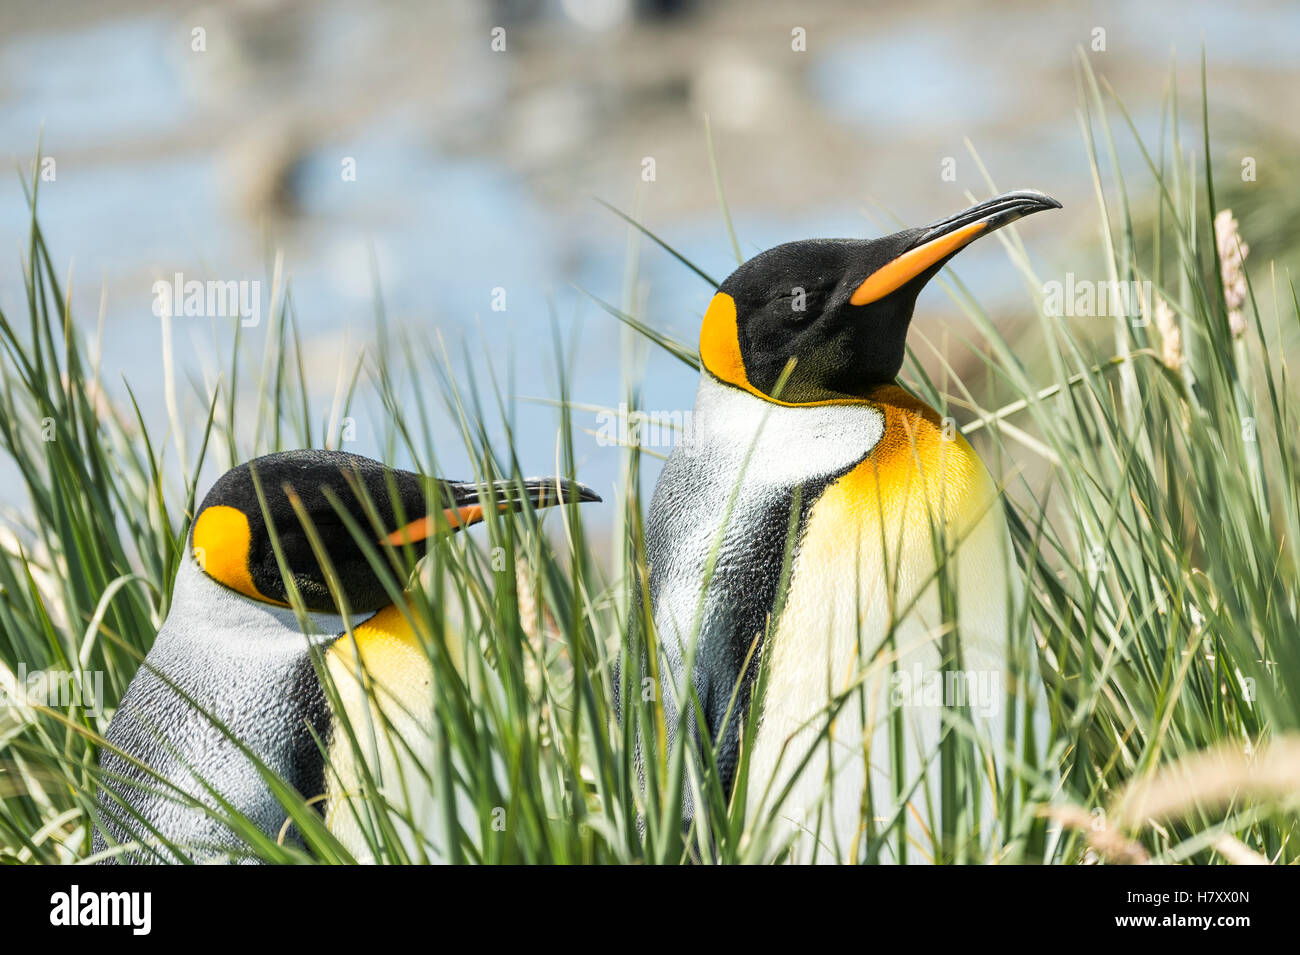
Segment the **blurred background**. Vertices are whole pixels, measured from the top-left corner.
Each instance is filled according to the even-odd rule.
[[[1114,86],[1143,137],[1159,145],[1162,102],[1175,75],[1187,149],[1199,155],[1200,49],[1207,44],[1216,183],[1241,222],[1257,283],[1268,260],[1295,266],[1300,141],[1300,6],[1278,3],[954,3],[929,0],[889,3],[690,0],[525,0],[361,3],[245,0],[208,4],[91,0],[0,6],[0,157],[11,170],[0,189],[0,308],[19,317],[26,308],[20,267],[29,215],[21,184],[39,148],[57,164],[40,191],[41,224],[70,286],[79,333],[92,337],[103,304],[102,376],[115,400],[127,380],[152,424],[164,423],[161,338],[151,290],[156,279],[262,280],[263,323],[243,333],[252,345],[267,333],[271,264],[282,249],[321,421],[327,415],[340,365],[374,342],[376,281],[392,327],[441,334],[451,352],[490,353],[517,398],[557,395],[551,323],[573,344],[571,399],[588,405],[617,406],[625,374],[644,377],[644,408],[690,409],[696,376],[659,350],[628,366],[625,331],[577,289],[623,304],[629,229],[595,198],[631,212],[718,280],[737,264],[713,184],[703,117],[709,116],[719,169],[743,255],[806,236],[872,236],[945,216],[990,193],[965,143],[968,138],[999,189],[1038,187],[1066,205],[1023,226],[1032,261],[1044,281],[1071,272],[1101,280],[1097,202],[1081,126],[1078,51]],[[646,321],[693,345],[711,289],[667,254],[644,242],[632,296]],[[1031,323],[1032,300],[997,241],[971,247],[953,266],[990,313],[1012,329]],[[177,319],[174,346],[182,383],[219,371],[229,330],[206,319]],[[555,410],[523,401],[517,443],[526,472],[550,472],[556,460]],[[936,342],[965,335],[957,310],[935,284],[919,300],[916,326]],[[579,446],[579,476],[602,491],[613,483],[621,455],[590,438]],[[363,400],[351,451],[378,454],[381,408]],[[1117,149],[1131,186],[1151,181],[1117,110]],[[467,466],[458,436],[451,432],[438,454],[445,472]],[[198,428],[206,410],[195,389],[183,386],[180,403]],[[1256,159],[1257,182],[1241,182],[1242,158]],[[1133,195],[1135,216],[1152,214],[1151,195]],[[952,349],[957,370],[977,373],[979,363]],[[594,411],[576,412],[578,426],[597,429]],[[506,310],[492,310],[496,288],[506,290]]]

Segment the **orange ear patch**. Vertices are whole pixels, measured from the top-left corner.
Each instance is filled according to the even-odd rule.
[[[706,369],[724,382],[756,393],[746,374],[740,348],[736,304],[731,295],[720,291],[713,298],[705,313],[701,329],[699,349],[701,360]]]
[[[251,540],[251,531],[246,515],[237,508],[223,505],[213,505],[203,510],[196,521],[192,533],[193,553],[202,570],[217,581],[249,597],[265,602],[274,602],[260,593],[253,582],[249,569],[249,555]]]

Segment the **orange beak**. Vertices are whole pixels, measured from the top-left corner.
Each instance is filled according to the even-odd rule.
[[[553,477],[489,482],[489,494],[484,497],[478,484],[447,482],[445,486],[452,499],[462,502],[456,506],[444,509],[440,518],[434,513],[420,517],[386,535],[385,541],[395,547],[427,540],[443,528],[455,531],[483,521],[486,507],[495,501],[499,513],[521,509],[526,501],[537,509],[567,502],[601,501],[600,497],[581,483]]]
[[[434,534],[438,525],[433,515],[427,515],[409,523],[387,535],[386,541],[395,546],[399,546],[424,540]],[[483,508],[479,505],[471,505],[466,507],[450,508],[443,510],[443,523],[452,530],[457,530],[483,520]],[[508,506],[502,505],[500,510],[507,510]]]
[[[894,292],[922,274],[942,263],[979,237],[1032,213],[1062,206],[1056,200],[1037,191],[1026,190],[1001,195],[971,207],[956,215],[929,225],[909,249],[868,276],[855,290],[850,298],[850,304],[857,306],[871,304]]]
[[[957,252],[985,231],[987,223],[977,222],[963,227],[956,231],[932,240],[909,250],[873,273],[859,285],[850,298],[851,305],[866,305],[885,297],[940,261]]]

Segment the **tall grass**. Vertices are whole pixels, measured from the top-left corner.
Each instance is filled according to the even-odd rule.
[[[944,353],[915,333],[903,383],[942,413],[956,416],[998,479],[1027,588],[993,779],[987,750],[969,744],[960,713],[949,714],[949,731],[919,787],[896,766],[894,792],[912,796],[910,809],[870,821],[853,859],[1075,863],[1086,861],[1293,861],[1300,759],[1290,739],[1300,721],[1297,579],[1300,533],[1293,386],[1280,348],[1300,314],[1289,280],[1250,266],[1274,288],[1272,312],[1260,312],[1251,284],[1246,335],[1233,335],[1212,224],[1218,211],[1205,98],[1200,150],[1183,153],[1181,109],[1171,92],[1159,141],[1144,145],[1120,102],[1081,63],[1082,129],[1096,184],[1096,238],[1107,279],[1148,281],[1178,322],[1182,356],[1169,363],[1158,326],[1117,318],[1070,322],[1045,313],[1041,280],[1014,230],[1000,234],[1039,320],[1030,364],[951,272],[942,280],[974,330],[964,347],[987,365],[980,388],[963,384]],[[0,556],[0,679],[15,698],[19,669],[103,673],[105,708],[23,702],[0,709],[0,861],[64,863],[89,859],[98,779],[96,756],[109,717],[165,616],[207,457],[225,466],[273,449],[337,442],[334,428],[363,390],[377,396],[384,410],[386,453],[438,474],[438,449],[462,442],[480,478],[521,473],[511,442],[488,442],[497,421],[512,434],[512,400],[492,375],[484,386],[425,340],[394,339],[380,311],[374,353],[341,373],[324,432],[312,407],[291,300],[277,273],[265,353],[237,338],[220,379],[194,384],[206,420],[181,421],[174,398],[165,433],[151,433],[129,390],[111,397],[81,347],[82,332],[36,218],[36,181],[23,271],[28,315],[0,314],[0,448],[20,473],[26,507],[4,517]],[[375,747],[408,747],[392,719],[338,729],[363,767],[363,790],[351,804],[373,859],[396,862],[762,862],[784,857],[768,818],[748,818],[745,792],[768,784],[751,778],[728,800],[708,753],[698,762],[680,738],[670,743],[657,684],[661,661],[647,607],[640,450],[627,448],[619,492],[601,515],[614,520],[615,557],[598,560],[579,507],[490,519],[485,532],[449,537],[408,581],[388,570],[393,594],[405,586],[433,671],[432,761],[413,770],[426,780],[380,778]],[[266,862],[353,861],[311,804],[271,778],[302,841],[269,839],[224,805],[216,809]],[[574,473],[574,422],[565,342],[555,338],[560,471]],[[653,329],[630,290],[620,304],[599,303],[649,341],[693,365],[694,349]],[[435,818],[406,818],[401,790],[423,780],[440,794]],[[1117,161],[1117,136],[1137,141],[1147,169],[1130,186]],[[630,218],[629,291],[644,234],[705,280],[708,276]],[[440,412],[449,412],[460,433],[431,433]],[[697,809],[690,827],[680,817],[684,789]],[[640,385],[629,378],[625,397],[636,408]],[[1045,697],[1032,693],[1032,672],[1043,674]],[[753,731],[756,711],[732,714]],[[441,388],[414,387],[435,371]]]

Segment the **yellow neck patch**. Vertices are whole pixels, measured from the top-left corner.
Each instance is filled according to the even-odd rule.
[[[268,603],[283,604],[260,593],[253,582],[249,569],[249,556],[251,540],[251,531],[246,515],[239,509],[223,505],[213,505],[203,510],[195,523],[192,536],[194,556],[203,571],[222,584],[248,597]]]
[[[402,647],[420,649],[422,638],[411,623],[416,610],[404,608],[395,603],[381,609],[365,621],[352,629],[363,658],[368,649],[381,651],[383,647]],[[347,642],[345,633],[338,641],[339,645]]]
[[[388,672],[410,664],[417,657],[427,665],[419,637],[406,614],[415,612],[393,604],[380,610],[364,622],[352,628],[356,648],[364,665],[377,675],[379,671]],[[346,632],[330,648],[339,654],[351,648]]]
[[[336,678],[344,671],[355,678],[360,667],[375,681],[385,697],[390,697],[407,706],[414,707],[419,700],[429,696],[431,665],[422,641],[432,641],[432,637],[415,617],[415,627],[408,614],[414,615],[417,611],[394,604],[380,610],[364,622],[354,627],[350,637],[346,632],[330,645],[328,657],[332,670],[337,669]]]
[[[897,386],[889,385],[872,390],[871,403],[885,414],[885,427],[880,441],[858,466],[832,485],[823,496],[827,509],[875,521],[879,512],[888,526],[908,525],[928,531],[930,518],[941,524],[961,527],[971,517],[972,488],[988,476],[973,450],[959,431],[946,432],[941,418],[934,409]],[[989,503],[981,498],[976,501],[980,516]]]

